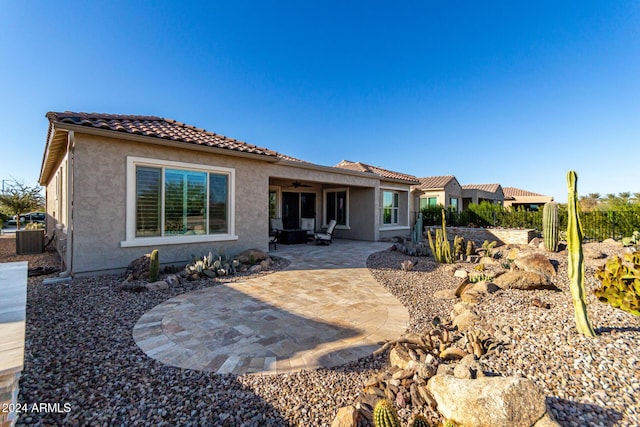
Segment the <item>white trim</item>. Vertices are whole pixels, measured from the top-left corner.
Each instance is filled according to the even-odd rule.
[[[235,168],[231,168],[164,160],[131,156],[127,156],[126,175],[126,219],[125,240],[120,243],[120,247],[129,247],[176,244],[210,242],[238,240],[238,237],[235,233]],[[135,174],[137,166],[144,166],[179,169],[191,171],[225,174],[228,178],[228,232],[224,234],[188,235],[150,237],[135,237],[135,207],[136,201]],[[162,179],[164,183],[164,173]]]
[[[390,226],[383,226],[379,227],[378,231],[384,231],[403,230],[408,230],[411,228],[408,226],[401,226],[394,225]]]
[[[385,227],[387,226],[392,227],[401,226],[400,209],[400,192],[393,190],[385,189],[381,189],[381,204],[380,208],[381,218],[381,227]],[[388,223],[388,224],[384,223],[384,213],[385,209],[384,198],[385,193],[390,193],[392,196],[392,203],[396,197],[393,196],[397,195],[397,206],[391,206],[391,218],[393,221],[393,215],[394,209],[397,213],[397,221]]]
[[[388,190],[402,192],[409,192],[409,188],[408,190],[407,187],[403,186],[382,185],[381,184],[379,188],[382,190]]]

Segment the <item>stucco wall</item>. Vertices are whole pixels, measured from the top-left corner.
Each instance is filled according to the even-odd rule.
[[[268,173],[264,162],[254,160],[134,142],[117,140],[82,134],[76,134],[74,161],[74,202],[73,219],[74,223],[73,246],[74,255],[73,268],[74,274],[125,269],[130,261],[154,249],[159,249],[161,263],[185,264],[191,255],[199,255],[223,247],[227,254],[233,255],[247,248],[268,249]],[[122,248],[120,243],[125,240],[126,214],[126,173],[127,155],[205,165],[235,168],[235,229],[238,240],[233,241]]]
[[[349,189],[349,208],[350,212],[349,219],[349,229],[344,229],[336,228],[334,236],[337,238],[343,238],[357,240],[376,240],[375,229],[376,229],[375,216],[375,200],[376,188],[370,188],[354,187]]]

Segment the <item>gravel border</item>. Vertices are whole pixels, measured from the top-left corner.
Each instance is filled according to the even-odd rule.
[[[43,285],[42,281],[50,275],[29,278],[28,291],[25,366],[20,383],[19,403],[70,403],[69,413],[31,412],[20,415],[17,425],[274,425],[329,425],[339,407],[352,403],[367,379],[386,365],[385,355],[370,357],[332,369],[263,376],[220,375],[168,367],[144,355],[132,339],[131,330],[141,315],[158,304],[179,294],[221,284],[204,279],[164,291],[133,293],[118,291],[121,276],[102,276],[77,279],[70,285]],[[525,375],[541,386],[548,397],[547,403],[561,425],[640,426],[640,361],[638,353],[640,338],[640,321],[635,317],[590,299],[589,314],[600,335],[590,341],[575,332],[566,274],[566,253],[556,253],[551,258],[557,263],[559,273],[555,283],[563,291],[504,291],[487,298],[478,305],[483,326],[490,331],[511,324],[514,351],[482,360],[487,370],[505,375]],[[411,316],[410,330],[418,332],[428,330],[434,317],[447,318],[453,301],[432,299],[433,291],[454,286],[458,283],[445,268],[424,258],[412,258],[418,264],[413,272],[400,272],[399,261],[411,258],[389,250],[371,255],[368,265],[373,275],[408,308]],[[45,266],[60,267],[58,255],[50,251],[40,255],[15,256],[15,244],[9,235],[0,238],[0,263],[28,259],[30,268]],[[534,296],[552,304],[550,311],[531,306]],[[592,265],[587,267],[587,288],[596,287]],[[246,280],[249,275],[231,280]]]

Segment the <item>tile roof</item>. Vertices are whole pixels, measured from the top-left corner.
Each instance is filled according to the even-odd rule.
[[[495,193],[499,190],[500,186],[500,184],[466,184],[461,186],[463,190],[477,190]]]
[[[415,187],[422,190],[433,189],[441,189],[445,187],[451,181],[456,179],[452,174],[447,176],[438,176],[418,178],[419,184]]]
[[[253,145],[170,119],[153,116],[127,115],[121,115],[97,113],[80,113],[65,111],[67,112],[50,112],[45,115],[51,123],[71,124],[110,131],[150,137],[179,142],[224,149],[240,152],[281,158],[286,160],[301,161],[292,157],[281,155],[274,151]]]
[[[503,187],[503,191],[505,198],[526,197],[550,197],[541,194],[532,192],[525,190],[513,187]]]
[[[410,175],[388,170],[375,166],[370,165],[360,162],[352,162],[347,160],[343,160],[334,167],[338,168],[375,174],[384,178],[400,180],[411,182],[416,182],[419,180],[414,176]]]

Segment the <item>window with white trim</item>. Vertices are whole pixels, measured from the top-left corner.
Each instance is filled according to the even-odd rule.
[[[399,223],[399,193],[392,191],[383,191],[383,201],[382,216],[384,225],[391,225]]]
[[[234,239],[233,197],[234,169],[186,163],[137,158],[128,158],[127,182],[128,192],[127,240],[123,245],[163,243],[180,243],[194,241],[227,240]]]

